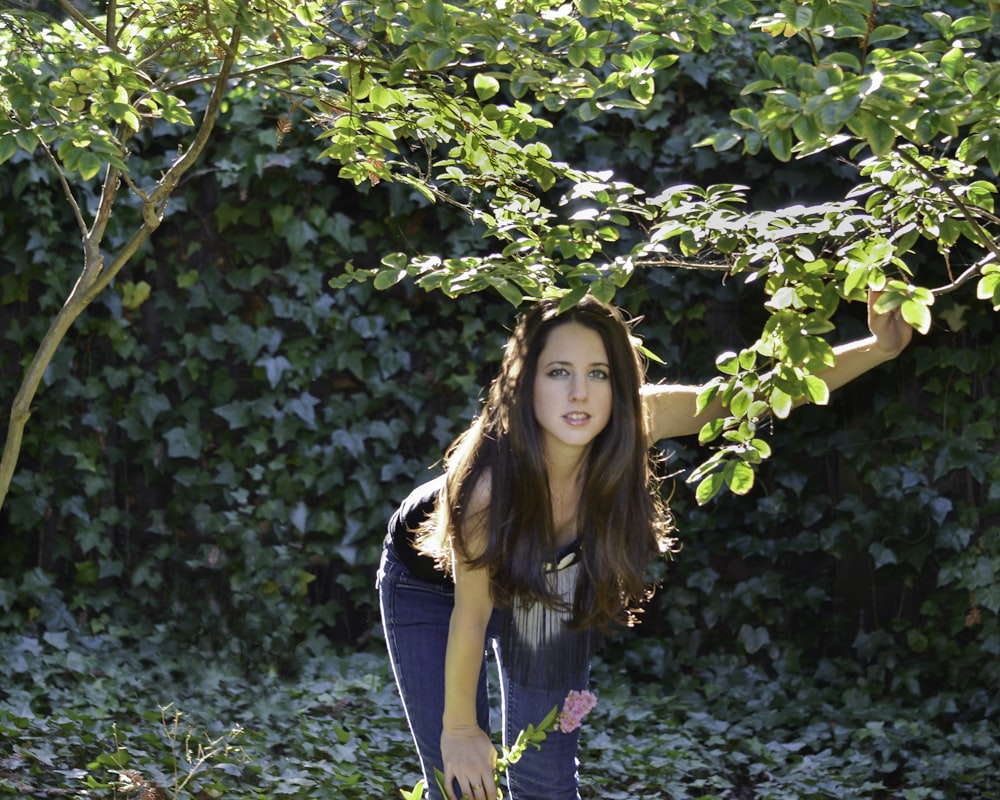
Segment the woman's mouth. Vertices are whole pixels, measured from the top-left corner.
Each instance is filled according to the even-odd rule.
[[[570,412],[562,416],[563,418],[570,426],[577,426],[586,424],[590,420],[591,415],[585,412]]]

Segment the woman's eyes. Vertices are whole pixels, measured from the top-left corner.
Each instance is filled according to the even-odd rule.
[[[599,368],[595,368],[587,374],[591,379],[604,381],[609,379],[609,374],[607,370]],[[558,367],[550,370],[546,373],[547,377],[554,378],[560,378],[569,376],[569,369]]]

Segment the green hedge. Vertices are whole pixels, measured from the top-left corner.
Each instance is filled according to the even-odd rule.
[[[48,602],[64,604],[63,625],[137,632],[150,623],[204,644],[240,641],[248,664],[290,665],[296,643],[318,631],[358,646],[377,633],[373,581],[386,519],[394,503],[438,460],[450,439],[466,425],[495,366],[514,310],[496,297],[444,298],[401,285],[386,293],[361,284],[334,291],[327,284],[350,262],[368,266],[389,250],[480,252],[485,247],[473,225],[402,187],[381,185],[359,192],[338,180],[334,169],[314,163],[309,131],[293,131],[277,144],[266,104],[246,103],[231,108],[219,139],[134,267],[84,315],[60,350],[36,402],[11,494],[0,516],[0,604],[7,625],[17,626]],[[805,408],[773,427],[775,458],[763,467],[754,494],[697,507],[683,474],[702,459],[693,440],[663,443],[683,553],[660,570],[664,584],[640,631],[669,640],[661,670],[709,649],[735,650],[766,666],[850,653],[888,688],[915,691],[938,681],[997,681],[1000,548],[995,346],[998,318],[955,295],[937,306],[940,327],[900,357],[838,393],[828,409]],[[23,368],[63,299],[79,263],[78,237],[44,162],[14,159],[0,188],[0,330],[0,397],[13,398]],[[759,184],[758,200],[815,184],[822,164],[769,168],[690,148],[716,115],[694,65],[664,79],[664,95],[690,98],[681,115],[664,100],[637,122],[622,114],[585,130],[566,122],[552,133],[569,158],[606,166],[610,151],[654,185],[719,177]],[[643,320],[638,330],[666,364],[651,367],[657,381],[710,378],[715,353],[749,341],[760,321],[755,290],[693,271],[641,275],[618,300]],[[841,340],[865,332],[859,310],[843,312]],[[115,218],[108,242],[124,239],[129,219],[124,211]],[[137,142],[156,171],[156,140]],[[745,54],[718,54],[735,71]]]

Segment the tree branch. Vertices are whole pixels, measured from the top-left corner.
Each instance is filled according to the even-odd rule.
[[[12,404],[10,418],[0,464],[0,509],[4,504],[16,466],[23,439],[23,432],[31,413],[31,405],[44,375],[56,351],[74,322],[88,305],[110,282],[159,226],[165,205],[183,172],[193,164],[208,143],[224,97],[240,39],[240,30],[234,28],[201,125],[192,144],[159,181],[155,189],[143,203],[144,222],[107,267],[102,269],[100,247],[106,224],[105,214],[116,190],[119,174],[117,168],[109,167],[102,193],[101,209],[89,234],[84,223],[84,267],[79,279],[47,331],[26,370],[24,377]]]
[[[201,125],[192,143],[160,179],[152,192],[145,196],[134,184],[129,185],[143,200],[143,224],[120,250],[98,278],[87,290],[83,302],[88,303],[106,287],[159,226],[167,201],[178,184],[181,176],[200,156],[211,136],[231,76],[230,72],[234,63],[241,35],[239,29],[235,28],[226,50],[226,55],[212,91]]]
[[[901,158],[931,180],[933,184],[942,190],[956,206],[980,239],[978,244],[985,249],[990,250],[994,257],[1000,258],[1000,246],[983,228],[964,202],[949,185],[942,181],[902,147],[898,152]]]
[[[118,52],[118,43],[116,35],[115,20],[117,13],[117,0],[107,0],[106,23],[106,34],[105,43],[108,48],[115,52]]]
[[[58,0],[59,7],[70,17],[93,35],[99,40],[104,41],[104,33],[96,26],[78,9],[68,0]]]
[[[694,261],[668,258],[669,257],[661,257],[657,258],[640,258],[635,260],[634,264],[638,267],[650,268],[655,267],[677,268],[684,269],[729,272],[731,268],[729,264],[722,262]]]
[[[86,238],[87,232],[87,225],[82,213],[82,211],[64,174],[57,160],[45,142],[39,136],[38,139],[43,151],[53,167],[59,182],[81,230],[81,235]]]
[[[984,267],[998,258],[995,251],[991,251],[983,258],[968,268],[951,282],[942,286],[932,289],[931,292],[936,296],[950,293],[955,291],[963,285],[978,276]]]
[[[307,62],[303,56],[294,56],[250,69],[230,74],[227,79],[243,79],[259,73],[283,68],[293,64]],[[206,75],[192,78],[165,85],[161,89],[166,92],[173,92],[178,89],[218,80],[218,75]]]

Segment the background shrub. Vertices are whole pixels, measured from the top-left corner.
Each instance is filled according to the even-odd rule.
[[[446,299],[403,283],[383,293],[364,283],[333,291],[327,284],[350,264],[371,265],[388,250],[482,252],[476,227],[400,185],[353,189],[312,159],[311,132],[294,129],[277,142],[265,98],[232,105],[223,121],[226,130],[170,207],[169,216],[132,271],[88,310],[52,363],[28,428],[13,491],[0,516],[0,604],[11,627],[45,617],[45,630],[65,625],[134,631],[151,624],[217,648],[236,646],[248,664],[290,668],[295,644],[318,631],[358,647],[376,633],[373,583],[386,517],[476,411],[477,398],[494,371],[514,310],[495,296]],[[753,495],[696,506],[684,475],[703,458],[693,440],[662,443],[684,552],[660,570],[664,584],[640,632],[672,643],[651,668],[665,670],[679,654],[734,650],[766,667],[848,654],[889,689],[918,693],[924,685],[975,679],[996,684],[1000,605],[995,334],[998,318],[954,295],[938,302],[939,327],[900,357],[837,393],[829,408],[805,408],[772,429],[775,458],[761,469]],[[762,209],[777,197],[822,200],[817,189],[847,167],[821,158],[777,167],[691,146],[720,122],[721,97],[738,89],[755,43],[743,40],[661,76],[658,98],[646,112],[620,112],[589,124],[561,120],[549,136],[566,158],[587,166],[615,166],[652,189],[685,180],[749,183]],[[0,321],[5,343],[0,359],[0,396],[13,397],[23,368],[64,294],[78,252],[71,221],[44,163],[18,155],[0,192]],[[658,270],[641,275],[616,300],[644,321],[637,330],[665,363],[651,365],[652,379],[693,381],[710,378],[715,354],[751,341],[760,322],[756,289],[695,272]],[[864,335],[863,309],[844,309],[838,340]],[[152,136],[135,144],[155,156],[158,140]]]

